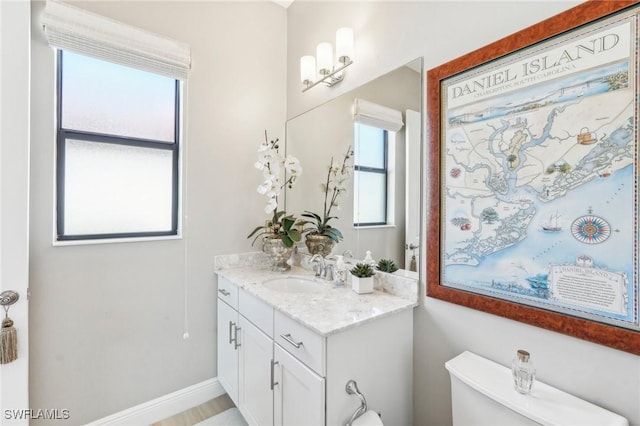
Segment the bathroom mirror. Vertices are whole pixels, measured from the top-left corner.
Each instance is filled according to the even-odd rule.
[[[298,158],[303,168],[303,175],[292,188],[286,190],[286,210],[297,215],[309,210],[322,216],[325,198],[321,186],[327,179],[328,169],[333,157],[334,164],[341,163],[349,147],[356,151],[350,162],[359,162],[358,170],[352,170],[345,184],[347,191],[338,198],[338,207],[333,207],[330,216],[337,217],[329,223],[342,232],[344,239],[333,248],[333,255],[346,253],[356,259],[364,259],[367,251],[371,251],[374,260],[392,259],[400,269],[415,270],[420,232],[420,159],[422,108],[422,82],[423,68],[422,57],[411,62],[357,88],[293,118],[286,123],[286,152]],[[357,98],[362,110],[385,113],[392,111],[400,117],[401,127],[397,130],[386,130],[378,118],[365,117],[362,121],[354,117],[354,103]],[[367,166],[374,166],[385,170],[382,174],[366,173],[373,169]],[[377,217],[369,217],[369,212],[376,212]],[[368,137],[380,137],[376,143]]]

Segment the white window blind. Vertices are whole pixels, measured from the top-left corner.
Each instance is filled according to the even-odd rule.
[[[396,132],[403,127],[403,120],[401,111],[400,111],[365,100],[356,98],[353,105],[353,118],[355,122],[386,130]]]
[[[49,43],[52,47],[85,55],[181,80],[186,80],[190,67],[191,57],[189,45],[81,9],[56,0],[47,0],[42,19],[43,28]]]

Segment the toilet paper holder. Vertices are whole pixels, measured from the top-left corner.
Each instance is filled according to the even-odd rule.
[[[359,398],[361,402],[361,406],[357,408],[345,426],[352,426],[352,423],[359,417],[367,411],[367,403],[365,398],[363,394],[359,390],[356,382],[351,379],[346,384],[345,391],[346,389],[347,394],[355,395]]]

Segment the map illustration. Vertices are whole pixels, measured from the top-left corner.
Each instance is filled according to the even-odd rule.
[[[443,119],[442,178],[444,185],[442,195],[442,282],[447,285],[632,328],[638,328],[638,318],[636,194],[637,190],[636,172],[636,67],[631,40],[635,40],[635,24],[630,21],[612,23],[597,34],[592,32],[503,65],[497,64],[447,82],[446,114]]]

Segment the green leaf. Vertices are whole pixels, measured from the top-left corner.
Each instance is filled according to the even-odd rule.
[[[315,219],[318,223],[321,223],[322,221],[321,217],[317,214],[312,212],[306,211],[300,215],[306,217],[307,217]]]
[[[247,237],[247,238],[251,238],[256,232],[262,229],[264,229],[264,226],[259,226],[255,228]]]
[[[354,276],[361,277],[361,278],[368,277],[375,275],[375,272],[371,266],[371,265],[363,263],[357,263],[350,271]]]
[[[282,239],[283,243],[286,247],[292,247],[294,243],[293,241],[289,236],[285,234],[286,235],[282,235]]]
[[[287,234],[293,241],[298,242],[300,241],[302,237],[301,233],[297,230],[295,229],[291,229]]]
[[[327,226],[328,222],[332,219],[336,219],[338,218],[334,216],[330,216],[326,218],[325,219],[323,223],[323,226]]]
[[[293,219],[290,217],[286,217],[284,218],[283,219],[283,227],[285,232],[289,232],[290,228],[291,229],[295,222],[295,219]]]
[[[341,241],[343,237],[343,235],[338,229],[330,227],[326,229],[325,230],[323,234],[330,238],[337,243]]]
[[[380,259],[377,266],[377,269],[382,270],[380,271],[391,273],[397,271],[398,269],[394,261],[390,259]]]
[[[262,232],[257,234],[253,241],[252,242],[252,247],[261,235],[262,236],[268,233],[265,231]]]

